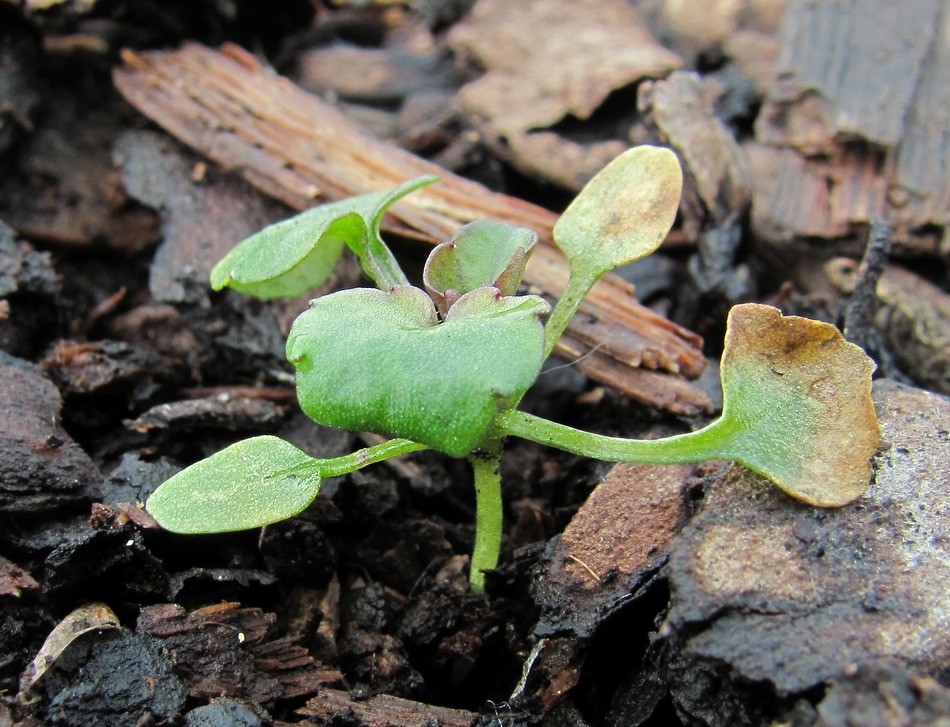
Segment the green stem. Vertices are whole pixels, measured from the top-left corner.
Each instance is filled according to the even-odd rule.
[[[484,572],[495,568],[498,563],[501,545],[503,520],[503,512],[500,476],[501,439],[494,439],[484,442],[468,459],[473,471],[476,496],[476,533],[470,568],[470,584],[474,593],[479,594],[484,592]]]
[[[729,444],[736,432],[735,426],[722,418],[697,431],[655,440],[638,440],[604,436],[582,431],[516,410],[508,410],[498,414],[495,419],[495,433],[500,436],[516,436],[576,454],[605,461],[663,464],[704,461],[714,459],[734,459],[729,453]]]
[[[567,286],[545,325],[545,349],[543,358],[547,359],[566,328],[569,324],[587,293],[603,272],[572,271]]]
[[[364,467],[393,457],[428,448],[424,445],[409,440],[396,438],[337,458],[319,460],[323,477],[335,477],[355,471]]]
[[[310,461],[292,468],[274,473],[274,476],[284,476],[288,474],[300,474],[313,470],[322,478],[336,477],[353,472],[367,466],[393,457],[428,448],[426,446],[409,440],[396,438],[343,456],[327,459],[319,459],[315,458]]]

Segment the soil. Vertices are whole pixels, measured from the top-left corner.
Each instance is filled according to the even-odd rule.
[[[745,477],[723,463],[674,468],[617,468],[518,441],[508,442],[503,467],[506,527],[500,568],[488,574],[484,597],[470,593],[467,568],[474,532],[474,498],[465,464],[422,451],[325,483],[314,505],[296,518],[252,532],[184,537],[162,531],[142,507],[150,492],[179,469],[248,435],[276,433],[317,457],[347,453],[376,439],[316,426],[298,409],[281,333],[306,302],[266,303],[207,289],[205,270],[231,245],[291,210],[248,182],[248,174],[218,165],[133,108],[112,82],[124,48],[144,52],[192,41],[211,47],[234,42],[393,143],[499,192],[559,211],[589,172],[568,145],[590,145],[595,159],[648,128],[675,136],[668,98],[658,86],[634,114],[636,85],[621,73],[587,118],[570,111],[546,124],[561,136],[551,159],[530,161],[540,135],[501,119],[487,132],[454,96],[481,72],[463,63],[462,42],[474,46],[468,2],[271,3],[0,2],[0,573],[0,725],[594,725],[939,724],[950,715],[948,620],[938,601],[916,600],[931,616],[920,651],[867,645],[813,678],[811,661],[796,662],[794,678],[783,676],[793,628],[750,649],[722,638],[705,651],[693,638],[724,615],[804,614],[797,601],[746,602],[716,593],[695,561],[716,526],[750,534],[759,523],[794,532],[805,558],[872,558],[868,540],[832,538],[830,522],[777,495],[755,495],[752,515],[729,498]],[[895,457],[945,443],[947,247],[926,247],[948,218],[894,231],[898,268],[851,297],[838,278],[816,276],[815,258],[860,260],[868,225],[828,232],[817,255],[801,255],[809,235],[765,237],[739,191],[734,158],[726,154],[715,186],[696,164],[679,223],[661,253],[623,273],[653,312],[702,335],[710,362],[719,355],[727,310],[737,300],[757,300],[845,326],[848,310],[864,306],[851,327],[891,380],[876,392],[878,408],[943,428],[944,440],[922,429]],[[673,3],[641,3],[661,61],[652,79],[683,65],[722,85],[715,114],[725,133],[715,149],[751,138],[766,91],[753,71],[730,61],[741,39],[776,40],[780,11],[763,2],[752,28],[734,20],[717,37],[703,37]],[[653,437],[688,430],[708,420],[709,412],[649,407],[578,371],[571,360],[551,362],[522,408],[606,435]],[[924,524],[918,494],[869,498],[861,512]],[[717,395],[715,363],[689,387],[714,410]],[[423,245],[398,234],[393,245],[409,269],[417,269]],[[360,282],[351,260],[331,281],[338,288]],[[851,590],[885,576],[873,569],[848,578]],[[946,469],[933,454],[927,482],[946,483]],[[889,424],[888,441],[898,444],[911,428]],[[854,613],[891,610],[865,598]],[[874,275],[883,275],[879,242]],[[921,613],[895,610],[910,623]],[[935,530],[929,547],[947,540]]]

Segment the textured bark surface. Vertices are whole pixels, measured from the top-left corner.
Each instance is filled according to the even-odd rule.
[[[367,699],[356,699],[346,691],[323,689],[296,713],[313,721],[301,724],[323,725],[344,721],[349,724],[358,724],[364,727],[414,727],[421,724],[436,724],[446,727],[474,727],[479,717],[478,713],[434,706],[406,699],[385,695],[373,696]]]
[[[10,365],[0,366],[0,449],[3,453],[0,463],[0,514],[31,513],[60,510],[92,502],[99,493],[99,474],[88,456],[58,423],[62,406],[62,399],[56,387],[39,373]]]
[[[748,146],[757,180],[753,219],[755,233],[773,248],[796,238],[816,237],[828,240],[853,236],[874,216],[887,217],[895,227],[895,239],[905,251],[946,254],[950,248],[950,134],[950,44],[946,41],[950,24],[950,6],[937,0],[916,0],[898,5],[881,0],[859,3],[846,0],[818,3],[796,0],[789,3],[779,37],[775,79],[756,124],[756,142]]]
[[[740,682],[769,683],[778,695],[801,693],[828,680],[845,676],[852,664],[894,657],[922,674],[941,675],[950,656],[950,609],[944,586],[950,576],[950,555],[944,535],[950,485],[945,463],[950,460],[950,399],[883,380],[874,388],[883,436],[889,447],[875,458],[875,477],[867,494],[847,508],[827,510],[809,508],[791,500],[741,467],[730,468],[712,487],[708,503],[675,540],[670,559],[672,607],[662,631],[673,640],[696,674],[715,668],[726,693],[741,689]],[[703,709],[695,703],[685,711]]]

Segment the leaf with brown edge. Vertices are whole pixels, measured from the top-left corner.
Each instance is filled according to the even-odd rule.
[[[676,154],[667,148],[644,145],[629,149],[615,159],[590,180],[558,220],[553,231],[555,242],[569,259],[573,275],[592,280],[614,268],[645,257],[658,248],[670,230],[677,214],[682,187],[682,171]]]
[[[724,397],[723,415],[714,427],[721,434],[728,432],[727,456],[764,475],[789,494],[811,504],[821,506],[842,506],[864,493],[870,481],[872,470],[870,460],[880,444],[880,432],[871,397],[871,376],[876,364],[858,347],[848,342],[834,325],[795,316],[784,316],[774,307],[756,304],[735,305],[729,316],[721,372]]]

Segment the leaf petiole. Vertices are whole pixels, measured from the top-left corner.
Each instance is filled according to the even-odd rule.
[[[544,327],[545,337],[545,346],[543,356],[545,360],[549,357],[561,336],[573,318],[584,298],[596,281],[604,273],[600,272],[583,275],[573,272],[562,295],[558,300]]]
[[[390,458],[417,451],[427,449],[426,445],[400,438],[395,438],[370,447],[364,448],[352,453],[331,459],[317,459],[308,466],[319,467],[321,474],[324,478],[335,477],[350,473],[372,464],[377,463]]]
[[[659,464],[669,464],[720,459],[735,459],[728,445],[737,428],[729,421],[721,418],[701,429],[691,432],[653,440],[628,439],[595,434],[579,430],[517,410],[508,410],[497,414],[495,421],[495,433],[501,436],[516,436],[560,449],[575,454],[605,461]]]

